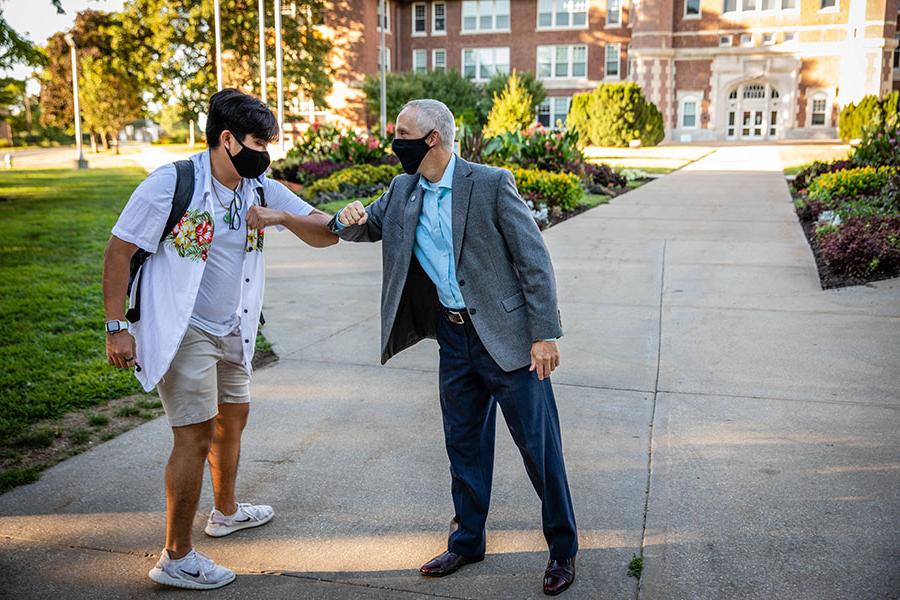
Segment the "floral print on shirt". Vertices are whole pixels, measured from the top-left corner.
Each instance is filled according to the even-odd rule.
[[[188,258],[194,261],[206,261],[213,237],[213,221],[209,212],[192,209],[185,212],[185,214],[166,239],[166,241],[171,243],[180,256]]]
[[[260,252],[263,250],[265,229],[252,230],[248,228],[247,233],[246,248],[246,252],[251,252],[255,250]]]

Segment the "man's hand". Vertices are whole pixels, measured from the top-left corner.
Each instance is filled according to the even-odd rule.
[[[247,214],[247,225],[249,229],[263,229],[268,226],[275,225],[280,225],[284,223],[285,215],[283,211],[256,205],[252,205]]]
[[[362,203],[358,201],[354,201],[346,206],[340,213],[339,219],[342,224],[346,226],[359,225],[365,224],[368,218],[368,215]]]
[[[559,366],[560,362],[558,343],[553,341],[538,341],[533,343],[531,350],[531,362],[530,371],[537,371],[538,379],[542,380],[547,377]]]
[[[119,368],[131,368],[135,366],[135,338],[127,331],[121,331],[116,333],[106,335],[106,348],[109,364]]]

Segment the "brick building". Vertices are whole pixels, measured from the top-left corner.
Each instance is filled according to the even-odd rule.
[[[865,95],[900,89],[900,51],[898,47],[898,0],[444,0],[412,1],[388,0],[385,24],[388,69],[397,70],[455,69],[479,82],[499,71],[532,71],[542,80],[549,96],[539,110],[539,120],[549,125],[565,117],[572,94],[592,89],[602,82],[632,80],[641,84],[647,96],[662,110],[668,139],[687,141],[834,137],[840,107]],[[328,117],[349,124],[365,124],[364,98],[359,87],[364,76],[379,71],[379,0],[333,0],[323,25],[336,44],[332,59],[337,72],[334,91],[329,99]]]

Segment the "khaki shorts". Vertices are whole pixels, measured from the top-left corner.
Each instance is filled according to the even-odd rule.
[[[249,385],[250,377],[242,365],[243,349],[239,331],[221,338],[190,325],[174,357],[170,368],[157,385],[159,396],[172,427],[180,427],[208,421],[218,415],[218,403],[250,403]]]

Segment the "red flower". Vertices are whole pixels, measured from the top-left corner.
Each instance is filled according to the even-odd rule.
[[[209,221],[201,221],[196,228],[196,235],[198,242],[207,244],[212,242],[212,233]]]
[[[395,125],[393,122],[390,122],[386,123],[386,133],[390,135],[393,135],[395,127]]]

